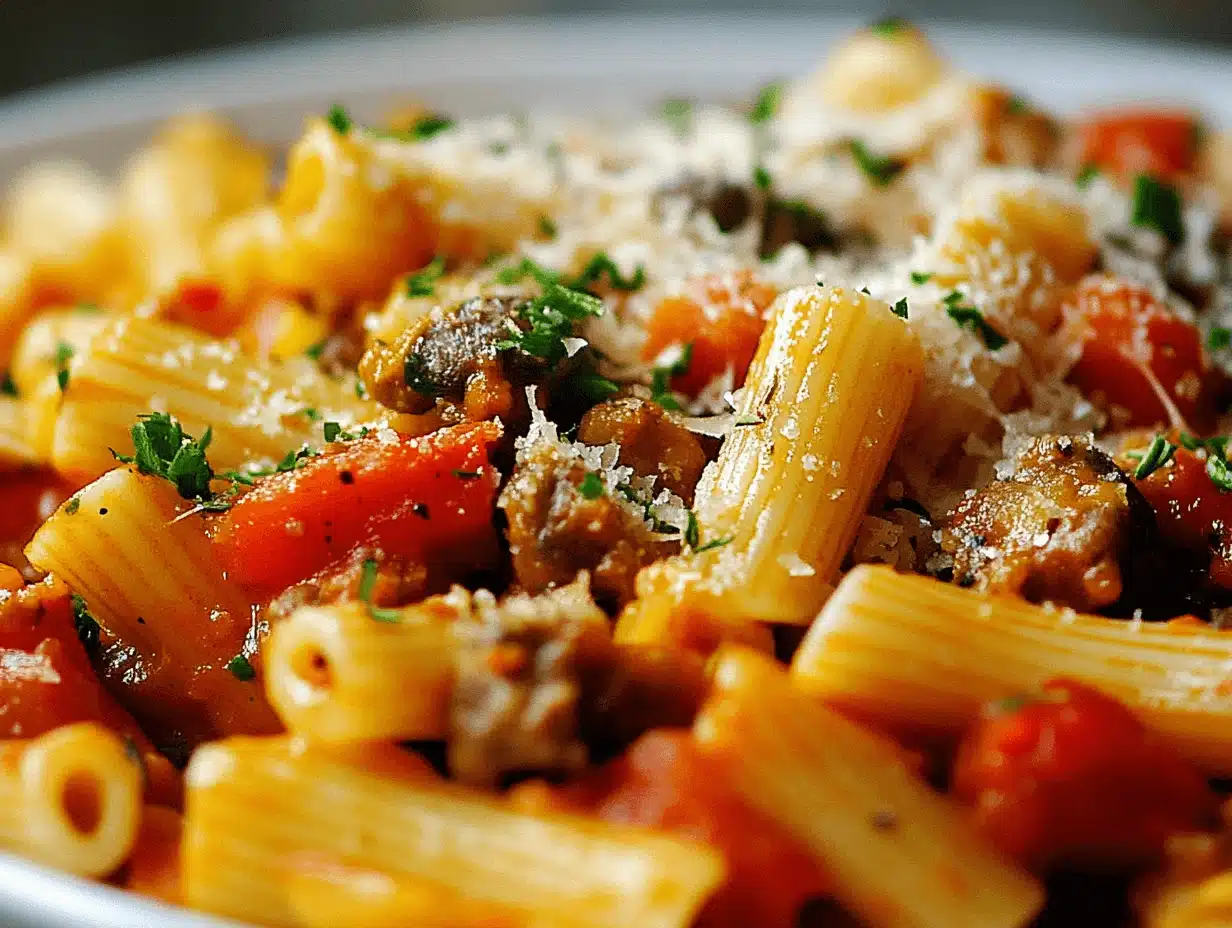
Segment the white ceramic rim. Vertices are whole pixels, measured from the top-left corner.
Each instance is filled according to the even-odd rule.
[[[390,100],[413,95],[443,109],[465,113],[548,105],[565,111],[627,109],[673,93],[720,98],[747,96],[760,82],[809,70],[833,40],[860,24],[852,17],[708,15],[700,16],[616,16],[488,21],[427,27],[387,29],[253,47],[127,69],[0,100],[0,183],[30,159],[65,156],[112,167],[157,121],[184,109],[207,108],[229,113],[247,131],[270,142],[290,139],[306,112],[319,112],[333,100],[348,104],[362,118],[375,118]],[[1232,55],[1210,49],[1005,26],[976,26],[940,22],[923,25],[960,68],[999,80],[1060,112],[1129,100],[1191,103],[1216,123],[1232,126]],[[157,903],[0,853],[0,924],[24,928],[215,928],[228,923]]]

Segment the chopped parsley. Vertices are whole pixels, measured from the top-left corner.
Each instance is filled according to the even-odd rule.
[[[406,294],[411,297],[427,297],[435,294],[435,284],[443,274],[445,269],[445,261],[443,257],[437,256],[427,265],[418,271],[409,275],[406,281]]]
[[[407,139],[413,141],[422,141],[430,138],[453,127],[455,123],[452,118],[438,114],[430,114],[420,119],[403,134]]]
[[[1161,435],[1156,435],[1139,461],[1132,475],[1135,480],[1142,480],[1169,462],[1175,454],[1177,447]]]
[[[783,86],[779,81],[764,86],[756,98],[748,115],[749,121],[755,125],[765,124],[775,116],[779,108],[782,96]]]
[[[766,191],[770,189],[773,183],[773,178],[767,169],[761,165],[757,165],[754,169],[753,176],[754,184],[759,190]]]
[[[231,672],[236,679],[242,682],[247,682],[252,680],[256,677],[256,672],[249,660],[243,654],[238,654],[226,663],[226,669]]]
[[[78,637],[87,652],[92,655],[96,653],[100,646],[100,627],[97,621],[90,612],[84,599],[80,595],[73,593],[71,599],[75,629]]]
[[[712,540],[694,548],[695,553],[701,553],[723,547],[731,543],[733,539],[732,535],[727,537]]]
[[[554,283],[547,283],[542,295],[521,305],[516,311],[529,327],[512,332],[509,338],[496,343],[499,350],[517,349],[555,365],[568,354],[563,340],[573,336],[576,323],[588,317],[602,316],[604,309],[603,302],[596,296]]]
[[[672,377],[686,374],[691,364],[693,349],[693,343],[689,342],[682,347],[678,356],[675,360],[668,364],[655,367],[652,372],[651,392],[653,401],[666,409],[680,411],[682,407],[671,390],[670,382]]]
[[[851,153],[856,163],[869,179],[879,186],[886,186],[899,174],[906,168],[905,163],[897,159],[875,155],[868,148],[860,139],[852,139],[849,144]]]
[[[75,353],[73,347],[65,341],[59,341],[55,350],[54,359],[58,386],[61,392],[67,390],[70,374],[68,365]]]
[[[358,598],[365,603],[370,604],[372,593],[374,589],[378,574],[378,565],[376,560],[370,558],[363,561],[361,569],[361,576],[358,591]]]
[[[307,407],[300,409],[298,414],[302,415],[310,421],[320,421],[322,417],[321,413],[315,407]]]
[[[578,486],[578,491],[582,497],[588,500],[594,500],[604,495],[604,485],[602,480],[595,472],[587,472]]]
[[[556,238],[558,232],[558,228],[555,222],[549,216],[540,216],[538,220],[538,230],[541,236],[552,241]]]
[[[182,498],[203,503],[213,498],[209,483],[215,476],[206,458],[206,452],[212,439],[212,429],[208,427],[199,440],[184,432],[179,422],[163,412],[141,415],[130,431],[135,455],[127,456],[112,452],[116,459],[124,463],[135,463],[141,473],[163,478],[174,484]]]
[[[953,291],[943,299],[947,314],[959,327],[968,329],[978,334],[988,349],[996,351],[1008,344],[1008,339],[988,323],[979,309],[962,304],[963,296],[957,291]]]
[[[19,392],[10,372],[6,370],[0,380],[0,394],[12,397],[17,397]]]
[[[1203,450],[1225,458],[1229,437],[1219,436],[1208,438],[1199,438],[1186,432],[1181,432],[1179,438],[1181,446],[1191,451]]]
[[[325,421],[322,426],[323,437],[326,443],[331,443],[337,441],[352,441],[367,435],[369,430],[366,426],[362,426],[357,434],[342,429],[340,423],[333,421]]]
[[[869,24],[869,30],[875,34],[885,37],[893,37],[910,28],[910,22],[901,16],[889,16]]]
[[[913,284],[923,285],[933,278],[933,272],[928,272],[910,271],[910,278]]]
[[[1005,109],[1007,113],[1015,115],[1025,114],[1030,111],[1030,104],[1023,96],[1016,94],[1011,95],[1006,103]]]
[[[908,313],[909,309],[908,304],[908,300],[904,297],[895,303],[891,308],[893,313],[900,318],[905,320],[908,319]]]
[[[64,510],[67,515],[74,515],[79,511],[80,505],[80,498],[75,496],[68,500],[64,508]]]
[[[1207,337],[1206,344],[1207,350],[1212,352],[1225,349],[1232,345],[1232,329],[1224,327],[1213,327],[1209,332]]]
[[[496,281],[501,284],[510,285],[518,283],[529,276],[545,287],[549,284],[560,283],[560,275],[555,272],[545,268],[528,258],[524,258],[517,264],[503,269],[496,274]]]
[[[323,353],[327,341],[323,339],[311,345],[303,351],[305,356],[315,361],[319,361]]]
[[[683,99],[669,99],[662,104],[661,116],[678,136],[686,136],[691,129],[693,113],[693,105],[691,101]]]
[[[275,472],[281,473],[293,471],[303,466],[312,458],[318,455],[316,451],[310,448],[305,444],[298,449],[290,451],[275,468]]]
[[[1232,471],[1229,467],[1226,457],[1222,454],[1210,454],[1207,459],[1206,466],[1206,473],[1214,485],[1222,492],[1232,492]]]
[[[326,121],[333,130],[340,135],[347,135],[353,127],[353,121],[345,108],[338,104],[334,104],[330,109],[326,118]]]
[[[644,286],[646,276],[644,266],[639,264],[629,278],[624,277],[615,262],[604,252],[598,252],[589,261],[577,278],[565,284],[567,288],[574,290],[587,290],[591,284],[598,283],[605,275],[612,289],[626,292],[635,291]]]
[[[1135,177],[1132,201],[1130,222],[1135,226],[1157,230],[1172,245],[1180,244],[1184,238],[1181,197],[1176,189],[1145,174]]]
[[[684,535],[684,539],[689,548],[696,549],[698,546],[700,538],[700,531],[697,518],[693,510],[688,510],[687,523]]]
[[[1101,175],[1101,169],[1093,163],[1087,163],[1081,169],[1076,177],[1075,182],[1079,189],[1086,189],[1094,179]]]
[[[580,396],[590,404],[594,405],[610,398],[618,393],[620,388],[618,384],[611,380],[602,376],[594,369],[593,364],[587,357],[578,373],[569,379],[569,388],[571,392]]]
[[[363,379],[358,376],[357,375],[354,387],[355,396],[359,399],[363,400],[368,398],[368,391]]]

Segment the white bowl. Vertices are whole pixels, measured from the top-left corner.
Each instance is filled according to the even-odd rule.
[[[145,66],[14,97],[0,103],[0,185],[33,159],[76,158],[110,171],[164,118],[189,108],[224,111],[253,137],[275,143],[293,140],[307,113],[322,113],[333,101],[346,104],[360,120],[374,120],[392,103],[412,96],[448,113],[471,114],[544,107],[567,112],[625,112],[674,94],[741,100],[766,80],[799,74],[813,67],[833,40],[861,24],[854,19],[778,16],[615,17],[498,21],[405,30],[385,30],[260,47]],[[999,80],[1048,108],[1064,112],[1116,102],[1165,101],[1193,104],[1217,124],[1232,125],[1232,55],[1189,47],[1013,28],[923,23],[934,40],[962,69]],[[152,902],[0,854],[0,925],[16,928],[207,928],[231,924]]]

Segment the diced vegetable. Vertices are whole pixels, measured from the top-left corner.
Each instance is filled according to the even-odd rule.
[[[666,298],[658,306],[650,323],[642,358],[653,362],[669,348],[691,346],[688,367],[683,372],[673,371],[670,382],[673,389],[694,397],[729,367],[733,370],[735,387],[742,384],[765,325],[765,314],[778,292],[746,270],[733,273],[713,275],[694,281],[684,294]]]
[[[1200,123],[1192,113],[1179,110],[1123,109],[1096,113],[1080,125],[1082,166],[1091,166],[1126,179],[1136,174],[1148,174],[1165,179],[1192,170],[1200,136]]]
[[[270,596],[342,559],[359,544],[378,545],[387,555],[434,561],[464,547],[472,558],[494,539],[492,519],[499,474],[488,461],[488,450],[502,435],[499,423],[486,422],[448,428],[418,439],[380,433],[352,441],[331,443],[325,452],[293,470],[262,479],[227,512],[219,516],[212,531],[213,542],[230,577],[258,596]]]
[[[1100,869],[1135,866],[1159,857],[1170,834],[1202,828],[1212,822],[1218,800],[1196,768],[1147,732],[1139,720],[1119,702],[1081,684],[1057,679],[1045,684],[1038,696],[989,705],[960,748],[953,775],[954,792],[973,806],[978,826],[997,846],[1027,865],[1043,871],[1061,865]]]
[[[1068,325],[1073,342],[1081,347],[1081,355],[1069,379],[1095,401],[1110,411],[1114,427],[1146,427],[1170,420],[1160,390],[1188,422],[1200,428],[1212,420],[1213,373],[1203,353],[1201,334],[1196,327],[1175,314],[1146,288],[1110,275],[1091,275],[1079,284]]]

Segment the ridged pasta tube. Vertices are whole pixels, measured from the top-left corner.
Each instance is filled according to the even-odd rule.
[[[0,397],[0,469],[14,469],[40,463],[42,457],[30,439],[29,410],[27,404],[10,397]]]
[[[454,644],[449,621],[429,608],[381,612],[398,616],[391,621],[378,620],[364,604],[355,603],[326,607],[302,607],[274,629],[265,648],[268,699],[290,731],[327,742],[430,739],[445,735],[454,674]]]
[[[911,771],[892,745],[791,686],[787,675],[772,659],[739,647],[728,647],[715,657],[714,694],[695,722],[694,734],[702,747],[724,759],[745,799],[775,820],[815,854],[833,880],[834,895],[869,925],[902,928],[1011,928],[1027,924],[1043,904],[1043,887],[978,839],[959,810]]]
[[[395,880],[425,881],[467,899],[515,908],[523,926],[685,928],[724,876],[723,858],[710,848],[646,830],[574,816],[536,816],[516,812],[498,798],[421,778],[392,775],[283,738],[234,738],[199,748],[188,767],[184,865],[185,901],[208,911],[276,926],[298,926],[286,876],[270,870],[270,863],[307,852],[340,858],[346,865],[385,873]]]
[[[61,727],[32,740],[0,741],[0,846],[31,858],[80,875],[98,877],[110,874],[125,860],[136,838],[141,810],[142,777],[138,762],[128,755],[120,738],[95,723],[82,723]]]
[[[920,347],[908,325],[885,303],[858,292],[820,286],[795,289],[778,297],[735,413],[737,423],[697,488],[695,505],[701,550],[643,570],[628,623],[656,624],[635,616],[640,612],[698,609],[732,622],[769,621],[803,624],[811,620],[825,599],[887,463],[919,385],[924,365]]]
[[[990,596],[919,576],[898,574],[886,567],[860,566],[847,575],[816,620],[793,660],[792,675],[797,685],[845,709],[892,728],[948,736],[957,735],[975,718],[983,702],[1021,694],[1054,677],[1071,677],[1096,687],[1125,702],[1148,726],[1213,775],[1232,775],[1232,690],[1228,683],[1232,662],[1232,633],[1194,622],[1152,623],[1128,622],[1033,605],[1017,598]]]
[[[233,343],[213,339],[189,328],[150,319],[126,318],[113,321],[75,357],[55,426],[51,460],[57,470],[86,477],[97,476],[115,465],[109,449],[124,451],[131,447],[129,431],[139,415],[161,410],[176,417],[187,432],[200,437],[208,425],[214,431],[209,456],[216,471],[237,469],[250,462],[274,463],[303,444],[322,445],[321,419],[338,421],[345,427],[376,408],[356,397],[353,382],[331,380],[304,357],[281,364],[263,363],[243,354]]]

